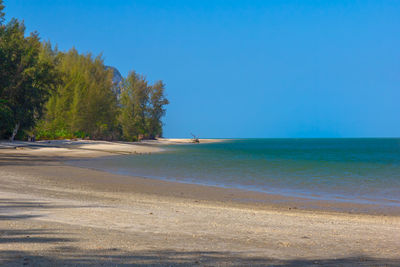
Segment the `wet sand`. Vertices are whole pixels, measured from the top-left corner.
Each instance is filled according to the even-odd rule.
[[[244,191],[161,181],[136,177],[129,177],[65,165],[63,161],[70,158],[92,157],[134,153],[153,153],[162,150],[162,143],[144,143],[140,144],[100,142],[60,142],[36,143],[28,148],[25,143],[9,145],[0,143],[0,265],[18,266],[23,265],[119,265],[127,264],[150,265],[260,265],[297,266],[322,265],[367,266],[400,266],[400,222],[399,211],[395,208],[383,210],[376,207],[313,201]]]

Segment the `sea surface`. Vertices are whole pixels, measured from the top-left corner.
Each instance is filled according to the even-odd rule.
[[[400,139],[389,138],[375,139],[238,139],[224,141],[220,143],[175,145],[163,146],[165,152],[148,154],[116,156],[94,159],[74,161],[74,165],[107,171],[112,173],[197,184],[243,189],[282,195],[324,200],[400,207]]]

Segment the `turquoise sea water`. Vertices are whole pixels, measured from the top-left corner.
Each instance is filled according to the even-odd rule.
[[[165,152],[142,155],[129,155],[77,161],[74,165],[98,169],[120,174],[191,183],[244,189],[291,196],[298,196],[308,198],[396,206],[400,207],[400,139],[244,139],[230,140],[219,143],[176,145],[167,146]]]

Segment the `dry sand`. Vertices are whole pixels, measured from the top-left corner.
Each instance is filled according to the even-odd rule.
[[[29,146],[25,143],[0,143],[0,265],[10,266],[109,265],[173,265],[216,265],[335,266],[400,266],[400,212],[396,209],[380,211],[371,207],[325,203],[312,203],[299,199],[288,199],[283,197],[250,192],[121,176],[93,170],[68,166],[63,163],[65,159],[135,153],[152,153],[162,150],[162,143],[181,142],[177,140],[165,140],[141,144],[80,141],[37,142]]]

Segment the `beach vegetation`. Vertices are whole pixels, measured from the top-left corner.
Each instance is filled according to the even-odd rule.
[[[151,139],[157,137],[162,136],[162,126],[163,126],[161,118],[165,115],[166,111],[165,106],[169,104],[169,100],[165,97],[165,84],[161,81],[157,81],[154,85],[150,87],[150,103],[148,123],[148,131]]]
[[[0,136],[4,136],[5,135],[9,132],[12,127],[13,122],[12,119],[12,111],[10,107],[8,105],[7,101],[5,100],[0,99]]]
[[[3,24],[4,20],[4,13],[1,11],[0,27],[0,98],[2,101],[2,124],[8,128],[2,129],[2,133],[9,135],[10,140],[14,140],[19,132],[32,129],[35,125],[37,121],[41,119],[44,110],[43,108],[50,94],[55,89],[58,74],[53,63],[45,57],[43,47],[38,35],[35,31],[28,36],[25,36],[25,27],[24,23],[12,18],[7,24]],[[1,10],[3,9],[3,5],[1,5]]]
[[[29,136],[34,136],[38,139],[51,139],[84,138],[108,140],[124,140],[133,141],[150,138],[155,138],[162,135],[162,118],[165,114],[165,106],[169,103],[165,96],[165,84],[160,80],[151,86],[144,76],[132,70],[126,78],[121,77],[119,82],[115,82],[115,72],[119,73],[115,68],[106,66],[101,55],[94,56],[90,53],[81,54],[74,48],[67,51],[60,51],[49,42],[42,42],[37,31],[25,37],[25,24],[13,18],[5,25],[3,0],[0,1],[0,138],[25,138]]]
[[[123,90],[121,96],[121,105],[122,103],[120,120],[122,128],[122,133],[124,138],[131,141],[136,140],[143,138],[146,132],[146,120],[147,104],[149,99],[148,95],[149,89],[148,83],[143,75],[138,74],[135,72],[130,72],[127,78],[124,83]]]
[[[154,139],[162,135],[162,123],[161,119],[165,114],[165,105],[169,104],[169,102],[166,98],[164,92],[164,83],[161,81],[157,81],[154,85],[150,85],[144,76],[132,71],[129,74],[123,86],[121,97],[121,108],[120,121],[122,129],[122,134],[124,139],[133,141],[143,139]]]
[[[57,68],[61,75],[62,81],[50,97],[46,105],[46,114],[43,121],[37,126],[38,138],[43,138],[50,133],[58,138],[77,137],[74,133],[79,133],[83,132],[94,139],[116,139],[118,131],[117,120],[118,109],[116,96],[112,90],[112,75],[111,70],[105,70],[103,61],[100,56],[94,57],[90,54],[83,55],[78,53],[76,49],[72,49],[65,53],[59,52],[57,56],[59,57]]]

